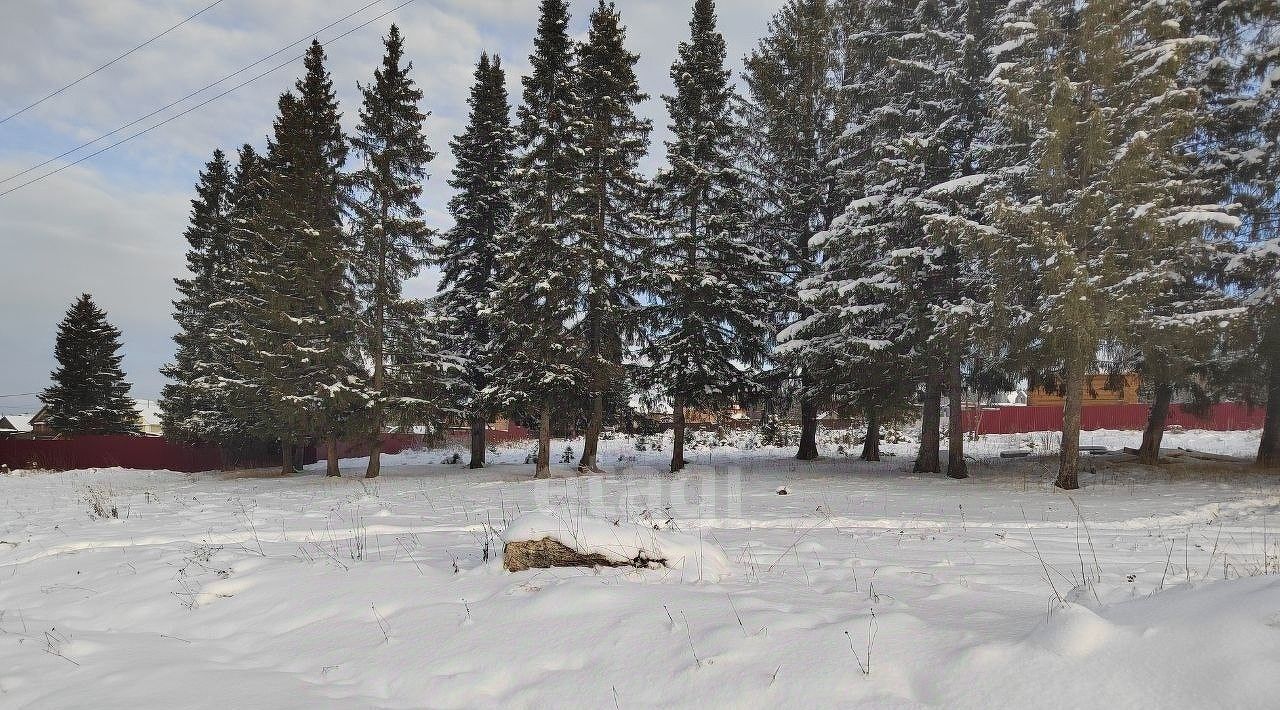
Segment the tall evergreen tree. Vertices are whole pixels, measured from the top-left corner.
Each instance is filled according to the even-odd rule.
[[[1203,411],[1220,395],[1222,382],[1230,375],[1230,366],[1219,359],[1236,345],[1228,331],[1239,331],[1239,309],[1235,300],[1206,275],[1210,273],[1213,254],[1206,244],[1193,244],[1172,268],[1177,275],[1167,280],[1163,289],[1151,299],[1133,323],[1120,351],[1120,372],[1138,372],[1151,394],[1151,404],[1138,453],[1139,462],[1153,465],[1159,462],[1163,432],[1175,395],[1182,392],[1194,410]]]
[[[435,254],[441,269],[440,293],[436,298],[441,311],[455,315],[457,327],[452,339],[454,351],[466,360],[467,395],[463,405],[471,430],[469,468],[484,467],[486,447],[486,426],[492,411],[481,396],[493,379],[495,332],[503,324],[491,314],[490,298],[498,283],[498,248],[512,217],[510,181],[514,163],[514,135],[510,120],[510,108],[500,59],[484,53],[479,60],[469,100],[470,112],[467,128],[450,143],[456,160],[450,185],[457,191],[448,204],[456,226],[447,232]]]
[[[174,279],[180,297],[174,303],[174,316],[180,331],[173,337],[177,346],[174,361],[162,367],[161,372],[171,380],[162,389],[160,404],[164,429],[169,436],[192,439],[211,438],[221,408],[211,378],[216,375],[219,361],[215,347],[217,342],[209,336],[215,317],[212,306],[217,300],[218,280],[230,237],[230,196],[232,176],[231,166],[222,150],[216,150],[199,176],[188,227],[183,234],[189,246],[186,258],[189,277]]]
[[[1087,377],[1102,344],[1122,339],[1126,328],[1162,287],[1187,244],[1201,236],[1207,224],[1234,224],[1235,220],[1215,207],[1196,204],[1197,190],[1192,160],[1184,149],[1197,124],[1197,91],[1178,85],[1182,62],[1207,39],[1190,36],[1182,21],[1187,3],[1144,0],[1089,0],[1078,4],[1036,0],[1011,5],[1006,46],[1018,46],[1031,61],[1000,63],[996,79],[1005,90],[999,116],[1024,143],[1030,171],[1016,166],[999,174],[995,219],[1004,234],[992,241],[1002,260],[1003,287],[1013,290],[1029,282],[1039,291],[1032,317],[1042,371],[1058,373],[1065,397],[1061,460],[1056,486],[1077,489],[1080,412]]]
[[[761,362],[772,325],[768,315],[773,304],[771,290],[778,282],[776,257],[752,242],[743,176],[735,163],[742,146],[740,129],[734,124],[734,92],[725,65],[725,40],[717,30],[714,0],[694,0],[689,41],[681,42],[670,72],[677,92],[665,97],[673,140],[666,143],[668,168],[657,177],[656,233],[640,259],[647,271],[646,285],[655,300],[647,309],[649,377],[672,399],[674,440],[671,463],[673,473],[684,467],[685,409],[718,409],[761,388],[752,371]]]
[[[1221,182],[1243,221],[1229,245],[1223,245],[1225,276],[1239,297],[1243,315],[1233,326],[1238,333],[1234,370],[1245,375],[1238,388],[1248,401],[1265,403],[1266,416],[1256,459],[1258,466],[1280,466],[1280,243],[1276,215],[1280,208],[1280,144],[1274,139],[1280,127],[1280,5],[1248,0],[1196,1],[1193,16],[1200,23],[1197,29],[1217,40],[1215,56],[1208,61],[1200,84],[1208,95],[1212,118],[1208,131],[1213,149],[1208,164],[1219,167]]]
[[[266,256],[253,229],[258,222],[266,180],[264,160],[251,145],[246,144],[239,149],[237,163],[228,193],[227,232],[223,253],[214,260],[208,285],[210,291],[209,320],[205,338],[210,352],[209,369],[198,382],[208,392],[213,409],[202,414],[202,438],[221,443],[256,442],[272,438],[281,428],[271,417],[271,407],[265,387],[248,364],[256,361],[256,353],[249,338],[253,316],[261,311],[262,300],[256,294],[254,274]],[[293,460],[288,451],[284,459]]]
[[[603,424],[605,396],[617,392],[622,373],[623,349],[629,330],[634,330],[634,316],[637,306],[632,265],[637,252],[645,182],[636,167],[646,152],[652,123],[635,115],[635,106],[649,97],[639,90],[634,68],[639,56],[625,49],[626,34],[614,4],[600,1],[591,15],[587,41],[579,47],[577,79],[580,117],[578,143],[580,188],[572,192],[566,208],[577,224],[572,257],[585,271],[580,282],[578,338],[586,347],[582,368],[589,374],[590,408],[579,469],[597,470],[598,441]]]
[[[403,423],[425,413],[419,405],[425,401],[420,392],[405,388],[409,382],[387,378],[389,316],[406,313],[391,306],[401,298],[403,281],[418,274],[431,245],[431,231],[422,219],[423,211],[418,203],[428,164],[435,156],[428,144],[423,125],[426,115],[418,108],[423,94],[410,76],[413,63],[404,59],[403,39],[397,26],[392,25],[384,41],[385,51],[381,67],[375,71],[373,84],[359,87],[364,98],[355,134],[349,141],[364,164],[350,175],[352,193],[353,233],[356,239],[353,271],[363,311],[358,327],[365,362],[371,364],[372,376],[362,396],[371,450],[365,477],[378,477],[380,469],[381,436],[389,416]]]
[[[852,118],[839,143],[839,192],[854,197],[826,228],[809,241],[816,267],[795,285],[802,316],[780,333],[778,353],[806,373],[808,393],[861,414],[868,426],[861,458],[878,461],[879,423],[891,414],[901,413],[915,384],[909,354],[922,320],[913,308],[898,265],[899,255],[911,254],[909,239],[920,234],[904,204],[894,202],[896,186],[883,175],[894,168],[908,170],[912,164],[904,157],[904,150],[916,147],[897,138],[920,124],[911,122],[915,87],[903,79],[904,42],[910,28],[911,8],[897,3],[847,2],[836,7],[841,36],[844,111]],[[913,36],[919,40],[931,35],[917,32]]]
[[[313,435],[328,441],[328,475],[338,476],[336,439],[350,424],[350,419],[365,387],[363,370],[356,361],[355,298],[349,274],[350,244],[341,224],[343,179],[339,172],[349,151],[339,123],[338,105],[320,43],[313,41],[305,56],[306,75],[297,82],[295,92],[282,95],[263,170],[261,203],[249,227],[256,239],[248,282],[254,311],[248,319],[248,347],[240,374],[258,385],[270,404],[270,415],[286,451],[291,443]]]
[[[848,204],[837,179],[843,135],[852,118],[842,88],[846,85],[843,36],[851,29],[840,20],[849,13],[837,12],[830,0],[788,0],[770,22],[767,35],[747,58],[744,79],[748,96],[743,108],[747,125],[751,128],[749,151],[753,198],[756,203],[758,239],[770,250],[785,250],[789,260],[788,279],[795,285],[812,274],[817,264],[813,236],[826,229]],[[820,387],[813,375],[799,367],[801,432],[797,458],[810,461],[818,456],[816,441]],[[808,306],[792,297],[774,307],[783,321],[808,316]]]
[[[59,325],[55,343],[55,356],[59,366],[51,373],[52,384],[39,396],[47,409],[48,423],[53,430],[62,435],[101,434],[138,434],[138,411],[128,394],[130,387],[121,368],[120,331],[109,323],[104,312],[95,305],[89,294],[81,294]]]
[[[985,43],[993,35],[991,5],[979,0],[927,0],[913,5],[878,1],[865,3],[868,22],[852,36],[860,68],[873,61],[870,84],[885,99],[857,119],[844,169],[856,177],[848,191],[857,197],[856,217],[848,223],[856,238],[875,240],[881,257],[867,264],[867,282],[877,284],[868,303],[899,319],[889,330],[897,375],[921,379],[924,403],[917,471],[938,471],[940,393],[945,389],[949,400],[948,476],[966,478],[963,430],[964,371],[977,362],[980,324],[986,324],[990,286],[979,250],[972,246],[974,231],[987,229],[981,195],[987,152],[984,135],[987,127],[984,90],[990,69]],[[874,331],[890,324],[869,322]]]
[[[577,226],[564,208],[580,181],[577,123],[579,111],[572,43],[567,30],[569,18],[566,0],[543,0],[531,61],[532,72],[523,78],[523,102],[518,111],[517,143],[521,150],[512,185],[514,209],[510,230],[503,236],[498,269],[503,278],[497,291],[496,310],[508,327],[500,335],[494,377],[485,394],[505,410],[535,412],[539,422],[539,443],[535,477],[549,477],[551,420],[554,413],[568,405],[585,380],[580,354],[566,325],[576,315],[581,264],[574,259],[569,238]]]

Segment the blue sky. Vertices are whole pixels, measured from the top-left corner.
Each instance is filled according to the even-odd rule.
[[[57,321],[79,293],[90,292],[124,334],[124,365],[136,397],[154,399],[164,382],[157,369],[172,356],[172,280],[183,273],[184,230],[195,175],[216,146],[230,153],[245,141],[263,147],[279,93],[290,87],[302,67],[298,61],[146,135],[0,199],[0,395],[35,392],[47,385]],[[369,0],[225,0],[194,20],[62,94],[0,126],[0,180],[131,121],[255,61],[364,6]],[[448,227],[446,179],[453,163],[447,140],[465,124],[467,94],[475,60],[484,49],[504,56],[513,102],[519,98],[519,75],[527,69],[538,0],[416,0],[409,5],[326,47],[348,128],[357,109],[356,81],[367,81],[381,56],[381,37],[393,21],[400,25],[431,117],[427,127],[438,156],[423,200],[433,226]],[[209,4],[210,0],[42,0],[6,3],[0,37],[0,116],[6,115],[82,75]],[[648,171],[659,165],[667,118],[659,95],[670,91],[668,72],[678,42],[686,37],[691,0],[618,0],[631,49],[642,54],[638,71],[643,89],[653,96],[641,109],[656,123]],[[719,0],[719,14],[735,73],[782,0]],[[69,157],[68,161],[164,119],[302,51],[298,48],[125,132]],[[384,0],[318,37],[322,42],[399,5],[404,0]],[[31,411],[39,405],[35,397],[0,397],[0,413]],[[582,35],[593,0],[573,0],[573,31]],[[411,295],[430,295],[434,276],[427,272],[409,288]],[[0,183],[0,192],[67,162],[62,160],[20,180]]]

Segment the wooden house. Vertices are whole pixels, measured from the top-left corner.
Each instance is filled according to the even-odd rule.
[[[1109,389],[1112,376],[1105,374],[1092,374],[1086,381],[1082,406],[1098,406],[1128,404],[1137,404],[1140,378],[1136,373],[1129,373],[1120,378],[1121,389]],[[1047,391],[1042,386],[1031,389],[1027,392],[1027,406],[1047,406],[1062,407],[1064,402],[1064,397],[1053,391]]]

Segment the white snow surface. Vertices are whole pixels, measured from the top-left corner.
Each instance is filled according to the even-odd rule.
[[[1280,477],[1231,464],[1199,461],[1154,469],[1087,457],[1082,490],[1067,494],[1052,488],[1053,459],[990,459],[1006,448],[1053,449],[1054,434],[991,436],[970,444],[972,477],[963,481],[910,473],[914,442],[885,443],[882,463],[857,462],[855,436],[824,433],[822,462],[798,462],[787,448],[759,446],[751,434],[734,435],[724,446],[701,434],[681,475],[663,473],[671,442],[617,438],[601,442],[602,475],[577,476],[564,464],[550,481],[532,481],[526,446],[497,447],[484,471],[445,462],[455,450],[409,452],[384,458],[383,478],[364,482],[361,460],[345,461],[342,479],[326,479],[319,470],[287,478],[110,469],[0,476],[0,708],[332,708],[609,707],[1124,708],[1262,708],[1280,698],[1280,555],[1274,528],[1280,508]],[[687,560],[676,567],[504,571],[499,558],[503,540],[551,532],[618,556],[644,549]],[[1257,448],[1258,432],[1167,433],[1164,444],[1247,457]],[[1084,445],[1137,445],[1139,432],[1085,432]],[[716,575],[692,574],[691,554],[704,561],[720,553]],[[556,441],[554,451],[581,450],[581,441]],[[95,501],[119,517],[90,516]]]

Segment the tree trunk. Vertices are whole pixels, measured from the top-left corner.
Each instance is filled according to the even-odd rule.
[[[604,301],[605,279],[597,263],[593,260],[589,265],[587,318],[588,344],[593,366],[592,382],[594,391],[591,413],[585,433],[583,451],[578,467],[579,471],[600,472],[597,463],[598,443],[603,424],[603,402],[606,385],[605,369],[602,364],[605,350],[603,343],[605,336],[601,313]],[[594,238],[600,253],[604,253],[608,230],[607,214],[608,196],[608,185],[603,155],[597,154],[594,170],[595,190]],[[596,119],[595,130],[601,137],[609,128]]]
[[[1169,381],[1162,379],[1156,379],[1154,386],[1154,399],[1151,407],[1147,424],[1144,430],[1138,456],[1139,463],[1150,465],[1158,464],[1163,434],[1173,394],[1173,386]]]
[[[683,395],[676,395],[674,399],[673,414],[673,441],[672,456],[670,464],[670,470],[673,474],[683,469],[685,465],[684,450],[686,424],[685,413],[685,400]]]
[[[1263,467],[1273,467],[1280,466],[1280,348],[1271,354],[1270,361],[1265,420],[1255,465]]]
[[[873,405],[869,405],[865,408],[866,424],[866,433],[863,448],[860,457],[862,461],[880,461],[880,427],[877,408]]]
[[[949,411],[949,426],[947,476],[954,479],[963,479],[968,477],[967,466],[964,455],[963,398],[962,361],[960,343],[954,343],[949,356],[947,379]]]
[[[800,404],[801,416],[801,428],[798,452],[795,457],[799,460],[816,460],[819,456],[816,439],[818,424],[818,405],[815,399],[810,395],[801,396]]]
[[[925,380],[919,449],[913,469],[914,473],[937,473],[941,472],[939,451],[940,447],[940,431],[941,377],[936,374],[929,374]]]
[[[379,435],[371,441],[369,445],[370,450],[369,461],[366,469],[365,478],[377,478],[380,474],[380,456],[382,448],[382,440]]]
[[[373,363],[372,384],[375,395],[372,410],[370,453],[365,478],[375,478],[380,475],[381,440],[383,432],[385,416],[385,353],[384,342],[386,326],[385,314],[386,302],[386,225],[388,218],[388,199],[382,199],[381,221],[374,228],[378,246],[377,277],[374,296],[374,322],[370,342]],[[335,463],[329,475],[339,475]]]
[[[468,469],[484,469],[486,456],[486,434],[487,424],[486,417],[478,415],[473,415],[470,424],[470,457]]]
[[[538,447],[538,452],[534,478],[539,479],[551,478],[550,467],[551,413],[551,402],[544,399],[540,415]]]
[[[375,428],[369,443],[370,452],[365,477],[374,479],[380,475],[380,459],[382,447],[382,418],[379,405],[375,407],[374,424]],[[334,458],[329,475],[338,475],[337,470],[336,458]],[[330,448],[335,452],[331,455],[336,456],[336,446],[331,437]]]
[[[1065,490],[1075,490],[1079,488],[1078,474],[1081,413],[1085,376],[1085,358],[1075,355],[1067,357],[1064,383],[1065,393],[1063,409],[1063,423],[1059,472],[1054,485]]]
[[[281,473],[286,476],[294,474],[293,457],[294,455],[292,443],[281,440],[281,446],[282,464]]]
[[[336,434],[330,432],[326,438],[326,448],[327,460],[326,475],[329,477],[340,477],[338,453],[338,444]]]
[[[598,444],[603,422],[603,394],[598,393],[593,397],[592,410],[585,434],[583,452],[578,467],[580,471],[600,472],[597,463]]]

